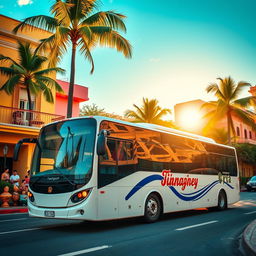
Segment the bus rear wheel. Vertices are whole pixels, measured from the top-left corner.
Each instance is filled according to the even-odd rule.
[[[217,209],[221,211],[224,210],[228,209],[227,208],[227,199],[226,195],[224,191],[220,191],[219,195],[218,196],[218,204]]]
[[[145,207],[144,218],[147,223],[152,223],[158,220],[160,217],[162,210],[162,206],[159,198],[156,194],[152,193],[147,197],[145,204]]]

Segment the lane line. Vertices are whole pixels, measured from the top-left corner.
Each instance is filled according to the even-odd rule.
[[[215,221],[211,221],[198,224],[193,225],[180,228],[179,228],[175,230],[180,231],[193,228],[206,225],[211,224],[218,222],[217,220],[213,220]]]
[[[19,220],[29,219],[27,218],[20,218],[16,219],[12,219],[4,220],[0,220],[0,222],[7,222]]]
[[[65,254],[57,255],[60,256],[74,256],[78,255],[92,252],[105,249],[109,248],[112,246],[104,245],[102,246],[100,246],[87,249],[82,250],[69,253]]]
[[[8,234],[13,233],[23,232],[36,230],[43,229],[41,228],[29,228],[31,229],[26,229],[18,230],[10,231],[0,232],[0,235]]]
[[[243,213],[247,215],[256,213],[256,211],[252,211],[252,212]]]

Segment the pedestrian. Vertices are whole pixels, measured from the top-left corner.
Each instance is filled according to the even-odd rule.
[[[20,176],[18,174],[17,170],[14,170],[13,173],[10,178],[11,183],[15,186],[19,187]]]
[[[1,176],[1,180],[4,181],[9,182],[10,181],[9,170],[8,168],[5,168],[4,171]]]

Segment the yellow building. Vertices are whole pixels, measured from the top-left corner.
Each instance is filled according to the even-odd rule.
[[[16,169],[21,177],[24,178],[26,172],[30,167],[30,163],[34,145],[31,144],[23,145],[21,149],[18,162],[14,162],[12,158],[14,147],[18,140],[25,138],[37,137],[41,126],[55,120],[63,118],[63,116],[57,115],[55,113],[55,104],[46,102],[46,101],[42,95],[32,96],[33,106],[31,126],[28,126],[28,103],[26,91],[22,86],[15,88],[13,95],[7,95],[4,91],[0,91],[0,172],[2,172],[5,165],[12,170]],[[17,52],[17,40],[30,43],[32,47],[37,48],[40,39],[49,37],[51,34],[44,30],[38,29],[31,31],[26,30],[18,33],[16,35],[12,33],[13,28],[19,24],[19,21],[13,19],[2,15],[0,15],[0,54],[10,57],[17,60],[18,55]],[[7,78],[0,74],[0,88],[4,83]],[[9,150],[6,155],[4,149],[4,148]],[[2,61],[1,66],[5,65]]]

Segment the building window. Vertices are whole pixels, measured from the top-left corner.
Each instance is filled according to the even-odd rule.
[[[25,110],[29,110],[28,98],[26,89],[21,88],[20,90],[19,97],[19,108]],[[29,112],[25,111],[24,112],[22,115],[22,119],[23,124],[27,125],[28,124],[29,116]],[[31,100],[32,110],[35,110],[35,94],[31,93]],[[31,117],[33,120],[33,115]]]
[[[252,133],[253,132],[249,131],[249,139],[252,139]]]
[[[236,130],[237,136],[240,136],[240,131],[239,127],[236,127]]]
[[[244,129],[244,136],[246,140],[247,138],[247,131],[248,130]]]

